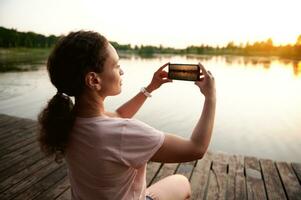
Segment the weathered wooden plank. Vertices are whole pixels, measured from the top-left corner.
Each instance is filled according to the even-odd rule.
[[[11,118],[11,116],[4,114],[1,113],[0,116],[0,120]]]
[[[29,139],[27,138],[37,139],[37,127],[35,126],[33,126],[27,129],[21,130],[16,131],[11,133],[11,135],[5,138],[1,139],[0,140],[0,150],[4,149],[10,146],[13,146],[23,141]]]
[[[164,164],[156,162],[150,162],[147,164],[147,168],[146,181],[147,186],[150,186],[155,177],[158,172],[159,169],[160,171],[160,167]]]
[[[13,151],[11,152],[0,156],[0,165],[2,165],[4,163],[8,162],[12,160],[18,156],[20,155],[24,155],[24,153],[38,147],[39,146],[38,143],[34,142],[36,143],[29,144],[23,147],[18,149],[19,150]]]
[[[9,117],[9,119],[8,120],[4,120],[0,125],[0,133],[2,133],[2,129],[3,130],[7,127],[11,126],[12,125],[21,119],[14,117]]]
[[[8,143],[13,144],[14,144],[23,140],[30,137],[37,136],[37,126],[35,125],[27,129],[21,130],[23,131],[17,131],[10,136],[5,138],[0,139],[0,143],[1,147],[4,146],[4,147],[8,145]]]
[[[0,114],[0,133],[1,131],[1,127],[9,122],[9,121],[14,120],[16,120],[12,117],[7,115]]]
[[[25,168],[17,173],[14,173],[13,175],[6,179],[0,182],[0,193],[16,184],[22,180],[26,178],[28,178],[37,171],[54,161],[52,159],[42,158],[44,159],[40,160],[32,165],[25,166]]]
[[[56,200],[70,200],[71,198],[71,188],[68,189],[55,199]]]
[[[280,175],[282,181],[288,198],[290,200],[301,200],[301,185],[300,185],[296,175],[293,170],[291,166],[287,163],[283,162],[277,162],[276,165]]]
[[[280,179],[279,175],[275,166],[272,160],[265,159],[261,159],[260,162],[261,167],[265,185],[268,198],[269,199],[281,199],[285,200],[286,198],[285,192]]]
[[[207,187],[208,183],[209,175],[212,159],[212,153],[208,152],[207,152],[203,158],[197,161],[196,167],[194,168],[190,182],[191,182],[191,188],[192,192],[191,199],[196,200],[204,199],[205,197],[205,191]]]
[[[30,138],[34,136],[35,134],[35,129],[29,129],[19,132],[16,133],[11,136],[0,140],[0,146],[4,146],[8,144],[8,143],[13,144],[11,143],[15,144],[24,140],[28,138]]]
[[[25,129],[19,130],[17,130],[12,134],[11,135],[4,138],[0,139],[0,146],[5,145],[9,142],[15,142],[15,143],[23,140],[27,138],[31,137],[37,133],[37,125],[34,125],[30,127]]]
[[[173,175],[175,172],[178,165],[179,164],[173,163],[165,163],[161,168],[159,172],[156,176],[154,180],[150,183],[152,184],[155,183],[160,180],[170,175]]]
[[[37,123],[29,122],[26,120],[22,120],[10,126],[4,130],[0,131],[2,132],[0,136],[0,140],[2,140],[10,137],[19,132],[23,132],[29,129],[32,129],[33,127],[37,127]]]
[[[29,145],[35,142],[38,142],[35,140],[37,140],[35,136],[33,134],[33,137],[26,139],[20,142],[15,142],[13,141],[4,146],[4,145],[0,147],[0,157],[2,157],[2,156],[17,150],[27,145]]]
[[[22,130],[30,127],[34,125],[35,124],[37,124],[25,119],[21,119],[17,118],[17,121],[13,122],[15,123],[4,125],[5,126],[1,127],[1,130],[0,139],[2,139],[9,136],[11,132],[15,132],[17,130]]]
[[[40,148],[37,146],[36,146],[31,149],[30,149],[25,152],[21,152],[23,153],[19,155],[14,157],[15,158],[12,158],[6,162],[1,162],[0,168],[0,172],[1,172],[6,169],[12,166],[13,166],[19,162],[30,157],[39,152],[40,152]]]
[[[247,199],[246,178],[245,180],[244,171],[244,157],[241,155],[232,155],[234,156],[230,156],[229,160],[228,171],[228,178],[226,194],[226,199],[230,199],[228,200],[234,199],[243,200]]]
[[[261,200],[267,199],[263,180],[259,163],[256,157],[245,157],[245,168],[247,184],[247,193],[248,199]]]
[[[298,178],[300,185],[301,183],[301,163],[292,163],[292,167],[295,173]]]
[[[21,193],[23,193],[24,192],[34,184],[38,182],[45,177],[53,172],[60,167],[60,166],[54,163],[52,163],[41,169],[32,175],[30,178],[24,179],[17,184],[11,187],[0,194],[0,199],[9,199],[13,198]]]
[[[37,153],[19,162],[0,172],[0,182],[15,174],[29,166],[35,163],[43,158],[45,156],[40,152]]]
[[[176,172],[176,174],[180,174],[185,176],[188,180],[190,180],[194,167],[197,161],[190,161],[192,162],[188,162],[180,163],[180,164]]]
[[[226,198],[227,178],[227,168],[229,157],[228,155],[219,153],[217,153],[213,155],[212,163],[212,167],[210,171],[209,177],[209,181],[207,195],[207,199],[224,199]]]
[[[31,185],[27,190],[20,193],[14,198],[16,200],[33,199],[45,191],[47,191],[47,189],[52,187],[54,184],[54,186],[67,175],[66,166],[67,165],[62,165],[57,169],[53,171],[53,172],[36,183]]]
[[[14,129],[16,124],[21,123],[19,122],[23,122],[23,120],[19,119],[15,119],[17,120],[12,120],[6,124],[3,124],[1,128],[0,129],[0,138],[1,140],[7,137],[7,132],[8,132]]]
[[[66,190],[70,188],[70,184],[69,181],[68,176],[63,177],[58,183],[53,185],[53,186],[49,188],[41,194],[38,196],[34,198],[38,200],[40,199],[43,200],[51,200],[55,199],[65,192]]]

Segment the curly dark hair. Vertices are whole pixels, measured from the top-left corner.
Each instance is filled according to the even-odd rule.
[[[55,161],[59,163],[64,156],[66,147],[68,142],[69,134],[73,126],[75,118],[75,113],[73,110],[74,105],[72,100],[69,96],[79,97],[83,91],[85,86],[85,76],[87,73],[92,71],[98,73],[102,73],[105,60],[106,61],[108,40],[103,36],[98,33],[90,31],[80,31],[76,32],[72,32],[67,35],[60,38],[48,58],[47,64],[47,68],[51,82],[57,89],[59,92],[50,99],[47,105],[40,113],[38,117],[39,126],[38,139],[41,150],[48,156],[55,156]]]

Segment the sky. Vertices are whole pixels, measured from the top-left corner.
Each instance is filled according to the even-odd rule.
[[[297,38],[301,33],[300,16],[301,0],[184,0],[180,1],[176,0],[108,0],[104,1],[100,0],[0,0],[0,26],[17,29],[19,31],[31,31],[47,35],[52,34],[56,35],[67,34],[71,31],[82,30],[91,30],[99,32],[111,41],[115,41],[121,44],[144,45],[160,45],[178,48],[184,48],[191,45],[207,44],[213,46],[223,46],[232,40],[237,44],[265,40],[270,37],[276,45],[291,43],[295,43]]]

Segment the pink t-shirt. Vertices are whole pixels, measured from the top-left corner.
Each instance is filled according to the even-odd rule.
[[[150,159],[161,146],[165,137],[164,133],[136,119],[118,118],[103,117],[84,118],[76,118],[73,130],[70,136],[70,140],[66,152],[66,158],[68,169],[68,174],[71,186],[72,195],[72,199],[96,200],[116,200],[127,199],[135,200],[140,199],[145,200],[146,178],[146,167],[147,163]]]

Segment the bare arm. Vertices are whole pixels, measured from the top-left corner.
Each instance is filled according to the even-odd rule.
[[[216,99],[214,98],[206,98],[205,100],[203,109],[202,114],[197,124],[196,125],[190,138],[190,140],[196,144],[201,150],[201,152],[205,153],[206,152],[209,145],[213,129],[215,115],[216,103]]]
[[[141,107],[147,98],[142,92],[140,92],[131,99],[125,103],[116,110],[116,112],[120,117],[125,118],[130,118],[134,116]],[[149,85],[147,88],[146,86],[146,90],[150,93],[153,91]]]
[[[141,107],[145,101],[147,97],[141,92],[138,93],[138,94],[128,101],[121,106],[116,110],[116,114],[120,117],[125,118],[130,118],[134,116]],[[169,64],[167,63],[166,63],[157,70],[154,74],[151,82],[146,88],[146,90],[150,93],[157,89],[163,84],[169,82],[173,81],[167,78],[167,72],[162,70]]]
[[[202,158],[206,151],[209,145],[212,133],[214,123],[216,104],[215,86],[214,79],[211,73],[206,71],[204,67],[201,66],[204,76],[203,80],[194,83],[199,87],[201,91],[205,96],[205,100],[202,113],[191,135],[190,139],[186,139],[172,134],[166,134],[165,139],[161,147],[154,155],[151,159],[152,161],[163,162],[185,162],[194,160]]]
[[[205,100],[202,114],[198,122],[195,127],[190,139],[186,139],[182,137],[167,133],[165,136],[165,139],[161,147],[154,155],[151,159],[153,161],[170,163],[185,162],[194,160],[202,158],[205,153],[206,153],[211,137],[214,122],[215,104],[215,99],[209,99]]]

